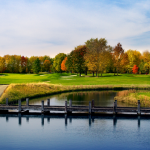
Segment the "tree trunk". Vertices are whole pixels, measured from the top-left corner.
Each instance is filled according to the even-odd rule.
[[[85,69],[85,75],[87,75],[87,66]]]
[[[101,76],[102,78],[102,74],[101,72]]]
[[[80,78],[81,76],[81,71],[80,73]]]
[[[97,70],[96,72],[96,78],[97,76]]]
[[[118,68],[117,70],[117,77],[118,75]]]
[[[93,78],[94,76],[94,70],[93,72]]]

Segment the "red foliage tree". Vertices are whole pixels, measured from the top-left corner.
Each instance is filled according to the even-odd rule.
[[[27,62],[27,58],[23,56],[21,58],[21,72],[24,72],[25,74],[26,70]]]
[[[134,65],[133,69],[132,67],[132,71],[134,74],[138,73],[138,69],[137,65]]]

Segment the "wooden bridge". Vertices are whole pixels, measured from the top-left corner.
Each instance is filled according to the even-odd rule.
[[[8,112],[11,110],[15,110],[19,113],[23,113],[25,112],[30,114],[29,111],[40,111],[41,114],[50,114],[51,110],[53,112],[62,112],[66,114],[75,113],[82,114],[83,112],[88,114],[92,114],[109,113],[114,114],[123,113],[134,114],[132,113],[139,115],[143,114],[150,113],[150,108],[141,108],[140,105],[140,100],[138,100],[138,104],[137,107],[117,107],[117,100],[114,101],[114,106],[112,107],[99,107],[94,105],[94,101],[93,99],[91,103],[90,101],[88,106],[73,106],[72,104],[72,100],[69,100],[69,105],[67,105],[67,101],[66,100],[64,106],[51,106],[50,103],[50,99],[47,99],[47,105],[44,105],[44,101],[41,101],[41,105],[29,105],[29,98],[26,98],[26,105],[21,105],[21,100],[18,100],[18,105],[13,105],[9,104],[8,99],[7,97],[6,99],[6,104],[0,105],[0,113]]]

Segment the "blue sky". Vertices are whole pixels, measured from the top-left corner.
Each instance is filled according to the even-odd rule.
[[[17,54],[15,55],[34,56],[38,56],[49,55],[50,57],[54,57],[59,53],[68,53],[76,47],[76,46],[81,45],[91,38],[106,38],[109,45],[114,46],[119,42],[121,43],[125,51],[129,49],[137,50],[141,52],[145,50],[150,50],[150,0],[81,0],[0,0],[0,56],[8,54],[12,55]]]

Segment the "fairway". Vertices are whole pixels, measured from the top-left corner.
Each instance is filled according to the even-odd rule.
[[[71,74],[64,73],[44,74],[16,74],[10,73],[6,74],[0,74],[0,84],[22,83],[35,83],[44,82],[52,84],[69,85],[150,85],[150,75],[143,75],[125,74],[119,74],[119,76],[114,76],[114,74],[113,73],[105,74],[104,73],[102,77],[93,77],[92,74],[89,74],[85,76],[83,73],[81,77],[80,77],[75,74],[71,75]]]

